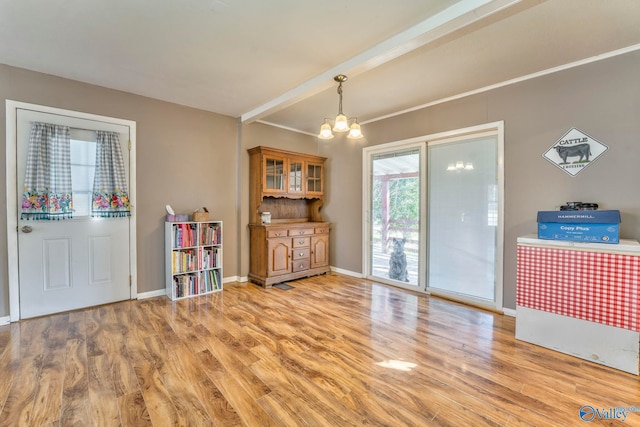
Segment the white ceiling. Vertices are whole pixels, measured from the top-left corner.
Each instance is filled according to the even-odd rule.
[[[44,0],[0,0],[0,63],[11,65],[241,118],[245,122],[257,120],[315,135],[323,118],[337,114],[336,74],[347,74],[350,78],[344,85],[344,112],[363,123],[495,85],[617,53],[640,49],[640,1],[634,0],[368,0]]]

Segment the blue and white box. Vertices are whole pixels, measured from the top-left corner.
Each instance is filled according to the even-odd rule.
[[[596,243],[608,243],[615,244],[619,243],[619,226],[621,219],[619,210],[582,210],[578,211],[539,211],[537,216],[538,226],[538,239],[563,240]]]

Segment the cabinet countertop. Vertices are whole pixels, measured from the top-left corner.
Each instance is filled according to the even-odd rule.
[[[520,244],[542,246],[553,247],[563,249],[586,250],[608,252],[627,252],[635,254],[640,254],[640,244],[637,240],[624,239],[620,239],[620,243],[616,244],[589,242],[584,242],[542,239],[538,239],[536,234],[534,234],[517,237],[517,243]]]

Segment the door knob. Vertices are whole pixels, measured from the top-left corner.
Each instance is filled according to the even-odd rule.
[[[21,228],[22,232],[27,233],[29,233],[33,231],[32,227],[27,225],[26,225]]]

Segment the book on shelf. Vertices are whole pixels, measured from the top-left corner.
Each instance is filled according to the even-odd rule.
[[[201,228],[201,232],[199,241],[201,245],[207,246],[210,245],[219,245],[221,242],[222,234],[221,236],[222,231],[219,224],[211,224],[204,224]]]
[[[211,248],[204,248],[202,255],[202,268],[207,269],[214,268],[218,268],[220,265],[220,261],[219,256],[220,250],[216,246]]]
[[[195,250],[192,249],[188,250],[178,250],[172,252],[172,270],[173,274],[178,274],[193,271],[201,269],[198,268],[200,263],[196,254]]]
[[[174,241],[175,242],[174,247],[177,248],[183,248],[192,247],[196,246],[197,239],[196,241],[197,224],[193,223],[182,223],[173,225]]]
[[[211,277],[212,289],[215,290],[221,289],[221,283],[222,283],[220,275],[220,270],[216,269],[214,270],[209,270]]]

